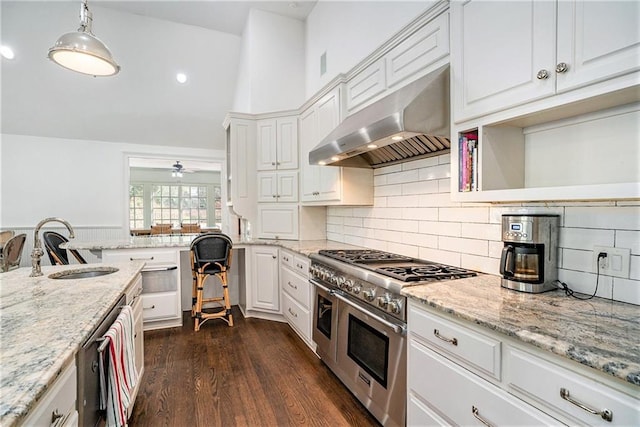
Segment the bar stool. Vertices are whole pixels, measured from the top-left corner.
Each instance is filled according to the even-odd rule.
[[[227,279],[227,272],[231,266],[232,250],[232,240],[223,233],[206,233],[195,238],[191,243],[190,252],[193,280],[192,305],[192,315],[195,319],[194,330],[197,332],[205,321],[214,318],[219,318],[227,322],[229,326],[233,326]],[[203,298],[204,285],[207,279],[212,274],[220,280],[223,290],[223,297]],[[203,303],[214,302],[223,309],[212,314],[203,312]]]

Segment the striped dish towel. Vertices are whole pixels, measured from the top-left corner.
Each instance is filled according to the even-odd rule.
[[[135,364],[134,329],[133,313],[130,306],[123,306],[121,311],[114,323],[103,337],[110,340],[107,347],[100,356],[101,367],[100,371],[101,387],[101,409],[106,410],[108,427],[119,427],[127,425],[127,411],[132,399],[131,392],[137,383],[138,375]],[[104,368],[106,365],[106,373]]]

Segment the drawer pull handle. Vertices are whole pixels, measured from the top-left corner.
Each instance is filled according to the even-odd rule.
[[[452,344],[452,345],[457,346],[458,342],[456,338],[448,338],[441,335],[437,329],[434,329],[433,333],[439,339]]]
[[[63,414],[59,413],[57,408],[52,412],[51,421],[51,425],[52,425],[56,424],[58,420],[64,416]]]
[[[293,316],[297,318],[298,317],[297,313],[294,312],[290,309],[292,308],[288,308],[289,313]]]
[[[571,398],[569,390],[564,388],[560,388],[560,394],[561,398],[573,404],[590,413],[595,415],[599,415],[606,421],[611,422],[612,420],[613,414],[611,410],[605,409],[601,411],[597,411],[588,407],[585,405]]]
[[[294,289],[298,290],[297,289],[297,286],[296,285],[292,285],[290,281],[288,281],[287,284]]]
[[[130,261],[139,260],[154,260],[154,256],[150,256],[152,257],[148,257],[138,258],[130,257]]]
[[[150,306],[152,307],[145,307],[142,309],[146,310],[155,309],[155,305]]]
[[[481,417],[479,414],[479,411],[477,407],[473,406],[472,407],[472,413],[474,417],[478,420],[484,425],[488,427],[492,427],[492,425]]]

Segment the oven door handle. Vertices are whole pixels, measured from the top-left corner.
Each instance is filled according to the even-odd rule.
[[[309,282],[315,286],[326,292],[331,295],[334,295],[334,291],[328,288],[317,281],[313,279],[309,279]]]
[[[374,313],[369,311],[365,310],[361,307],[340,294],[333,292],[332,294],[341,301],[350,306],[356,309],[362,313],[367,315],[379,322],[393,329],[396,334],[406,335],[406,326],[393,323]]]

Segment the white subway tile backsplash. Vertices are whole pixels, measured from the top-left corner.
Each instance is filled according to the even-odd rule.
[[[440,165],[441,164],[450,164],[451,162],[450,152],[449,153],[438,156],[437,157]]]
[[[434,180],[445,178],[450,178],[450,164],[445,164],[436,166],[422,169],[419,170],[419,179],[423,181]]]
[[[630,260],[630,274],[629,278],[633,280],[639,281],[638,284],[640,287],[640,256],[631,255]]]
[[[432,194],[439,193],[439,184],[437,180],[431,181],[422,181],[403,184],[401,190],[403,195],[409,195]]]
[[[434,235],[416,233],[414,232],[403,232],[401,237],[402,243],[415,246],[422,247],[437,249],[438,247],[438,237]]]
[[[374,173],[373,183],[374,181],[374,189],[377,189],[377,187],[386,185],[387,183],[387,175],[375,175]]]
[[[487,223],[489,216],[489,207],[462,207],[460,208],[440,208],[439,215],[439,220],[447,222],[468,222]]]
[[[375,197],[374,195],[374,202],[373,206],[376,207],[387,207],[387,198],[385,197]]]
[[[358,246],[370,247],[374,247],[370,244],[366,244],[369,243],[367,240],[365,244],[365,240],[361,237],[346,235],[345,233],[344,237],[343,242],[347,244]]]
[[[327,218],[327,224],[340,224],[340,225],[344,223],[344,217],[339,216],[335,215],[328,215]]]
[[[476,239],[480,239],[497,241],[501,240],[501,226],[497,224],[490,224],[468,223],[461,223],[461,237]]]
[[[396,184],[394,185],[390,185],[376,186],[374,189],[374,197],[379,197],[394,196],[402,194],[402,184]]]
[[[614,246],[618,248],[627,248],[631,249],[631,255],[640,255],[640,231],[617,230],[615,233],[615,245],[608,245],[610,246]]]
[[[390,207],[398,207],[400,208],[405,207],[418,206],[419,202],[419,195],[407,195],[405,196],[391,196],[387,197],[387,205]]]
[[[467,254],[461,254],[461,267],[483,273],[490,274],[498,274],[499,268],[499,260],[493,258]]]
[[[335,242],[344,243],[344,234],[341,232],[338,233],[327,230],[327,240],[333,241]]]
[[[374,217],[374,209],[369,207],[355,207],[350,209],[351,215],[348,216],[350,216],[367,218]]]
[[[414,258],[417,258],[419,255],[419,250],[417,246],[413,246],[400,243],[389,243],[387,246],[387,250],[391,252]]]
[[[388,229],[387,223],[387,219],[369,218],[363,218],[363,227],[369,228],[372,229]]]
[[[360,237],[364,236],[365,231],[366,229],[359,227],[355,227],[343,226],[343,230],[346,235],[355,236],[360,236]]]
[[[343,224],[346,226],[357,227],[363,227],[363,218],[357,217],[345,217],[344,220]]]
[[[389,219],[387,222],[388,229],[393,231],[408,232],[419,232],[419,221],[415,220],[409,220],[399,219],[395,220]]]
[[[438,192],[441,193],[448,193],[450,190],[451,181],[449,177],[445,179],[439,179],[438,182]]]
[[[339,224],[329,224],[328,222],[326,229],[327,229],[327,233],[336,233],[343,234],[344,232],[343,226]]]
[[[595,207],[569,207],[565,208],[565,216],[564,227],[571,227],[596,228],[605,229],[632,230],[640,230],[640,207],[636,206],[626,206],[602,207],[599,206]]]
[[[451,201],[450,193],[439,193],[437,194],[429,194],[421,195],[419,201],[419,207],[457,207],[461,205],[460,203]]]
[[[411,162],[403,163],[403,170],[411,170],[431,167],[439,165],[438,157],[428,157],[430,158],[419,159]]]
[[[419,258],[424,260],[456,266],[461,267],[461,253],[447,251],[436,249],[420,247],[419,250]]]
[[[569,270],[588,272],[594,272],[592,259],[594,251],[567,249],[562,249],[562,261],[561,268]]]
[[[615,278],[613,280],[613,300],[620,301],[633,304],[640,305],[640,285],[639,281]]]
[[[579,249],[592,251],[594,245],[613,247],[614,243],[614,230],[589,229],[581,228],[571,228],[561,227],[559,231],[559,246],[563,248]]]
[[[488,242],[484,240],[467,239],[454,237],[440,236],[439,239],[439,249],[458,252],[462,254],[471,254],[484,256],[488,256]]]
[[[402,213],[402,209],[397,207],[388,207],[384,208],[373,208],[370,213],[370,218],[388,218],[390,219],[401,218]]]
[[[559,277],[559,280],[567,284],[569,288],[584,295],[577,295],[580,297],[591,296],[596,290],[596,275],[594,274],[576,271],[560,269],[558,273]],[[598,280],[596,296],[603,298],[612,298],[613,282],[611,277],[601,275]]]
[[[397,165],[392,165],[380,168],[374,169],[374,176],[377,175],[393,174],[402,171],[402,164],[395,164]]]
[[[414,182],[419,180],[419,170],[410,170],[387,175],[387,184],[396,184],[401,183]]]
[[[496,258],[500,258],[502,253],[502,248],[503,250],[504,246],[503,242],[501,242],[489,241],[489,257]],[[499,274],[497,268],[494,274]]]
[[[461,234],[461,223],[447,223],[435,221],[420,221],[419,232],[425,234],[431,234],[435,235],[446,236],[459,237]]]
[[[437,220],[438,216],[438,212],[437,208],[427,208],[411,207],[407,207],[402,209],[402,219],[425,220],[429,220],[433,221]]]

